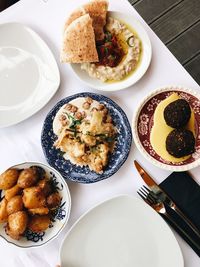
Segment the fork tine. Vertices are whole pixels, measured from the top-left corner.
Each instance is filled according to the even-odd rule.
[[[141,191],[137,191],[137,193],[145,202],[146,198],[146,197],[143,196],[140,192]]]
[[[148,195],[148,192],[147,192],[141,187],[139,190],[140,194],[141,193],[146,199]]]
[[[142,195],[140,191],[137,191],[137,193],[148,205],[152,205],[153,203],[143,195]]]
[[[145,188],[142,187],[141,190],[143,193],[144,195],[145,193],[146,198],[151,200],[152,203],[153,201],[154,205],[156,203],[156,199],[155,198],[151,193],[151,191],[147,192]]]
[[[154,200],[148,197],[148,193],[142,190],[142,188],[140,188],[137,192],[140,197],[146,202],[150,205],[152,205],[154,202]]]
[[[157,202],[157,198],[156,198],[151,190],[144,186],[143,185],[140,189],[140,193],[142,193],[145,198],[150,202],[150,205],[156,204]]]
[[[153,191],[152,191],[144,185],[143,186],[143,190],[147,189],[146,190],[148,191],[148,195],[153,199],[156,204],[157,201],[157,197],[154,193]]]
[[[151,190],[149,188],[144,185],[143,186],[150,194]]]

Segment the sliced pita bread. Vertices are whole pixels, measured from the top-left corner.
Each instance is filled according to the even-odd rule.
[[[93,24],[95,35],[96,40],[102,40],[104,37],[103,27],[105,26],[106,22],[106,16],[108,8],[108,1],[104,0],[92,0],[92,1],[84,5],[80,8],[78,8],[72,12],[70,16],[67,20],[64,27],[64,31],[72,22],[73,21],[79,17],[84,15],[88,13],[92,19],[93,20]]]
[[[97,41],[100,40],[102,40],[104,37],[104,33],[103,29],[106,23],[106,18],[108,7],[108,1],[104,0],[94,0],[84,5],[83,7],[86,13],[88,13],[93,20],[93,25],[95,33],[95,37]]]
[[[98,62],[98,56],[96,48],[94,30],[92,24],[92,20],[89,15],[90,14],[86,14],[74,20],[66,29],[64,33],[63,45],[61,53],[61,62],[79,63],[86,62]]]
[[[75,9],[68,18],[66,22],[65,23],[64,28],[64,32],[68,26],[76,19],[86,14],[86,13],[83,7],[78,7],[80,8]]]

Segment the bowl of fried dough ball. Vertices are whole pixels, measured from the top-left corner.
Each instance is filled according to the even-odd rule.
[[[61,175],[56,170],[51,167],[41,163],[31,162],[16,165],[9,168],[0,175],[0,236],[10,243],[24,248],[40,246],[55,238],[61,231],[67,223],[69,217],[71,206],[71,200],[69,190],[67,184]]]

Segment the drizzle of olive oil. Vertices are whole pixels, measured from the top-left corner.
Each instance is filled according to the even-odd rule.
[[[137,37],[137,38],[139,41],[140,48],[140,52],[139,59],[135,67],[126,75],[120,80],[121,81],[125,80],[131,76],[137,69],[140,65],[141,64],[141,60],[143,52],[143,49],[141,41],[138,35],[134,29],[129,25],[123,21],[121,20],[117,20],[124,24],[131,33],[133,33],[133,36]],[[124,52],[124,56],[120,62],[119,65],[122,64],[125,59],[128,52],[129,46],[127,43],[127,41],[124,36],[123,34],[119,34],[116,36],[120,46],[123,50]],[[119,82],[120,81],[113,80],[108,80],[104,82],[107,83],[112,83]]]

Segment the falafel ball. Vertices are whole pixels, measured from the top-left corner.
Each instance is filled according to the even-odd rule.
[[[172,127],[173,128],[181,128],[185,126],[188,122],[191,116],[191,110],[190,106],[186,100],[182,99],[177,99],[179,100],[174,101],[167,105],[165,109],[164,110],[164,118],[166,122],[167,125]]]
[[[166,148],[169,154],[177,158],[179,158],[190,155],[195,151],[195,139],[193,134],[190,130],[182,129],[174,129],[174,130],[170,132],[166,139]]]

